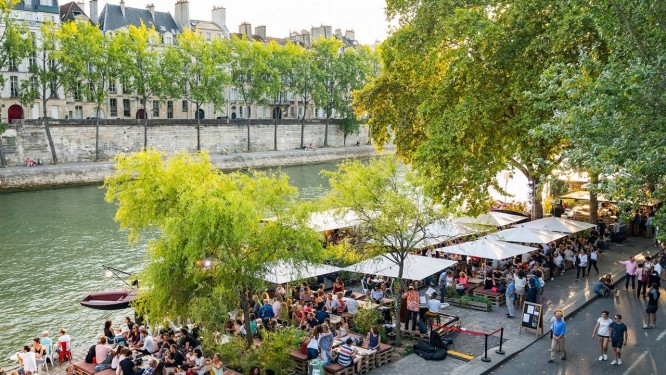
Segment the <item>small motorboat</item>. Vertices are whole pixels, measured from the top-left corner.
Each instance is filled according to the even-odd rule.
[[[128,308],[129,304],[134,300],[137,295],[137,289],[131,289],[129,290],[119,290],[99,292],[89,294],[81,300],[80,304],[85,307],[102,310],[116,310]]]

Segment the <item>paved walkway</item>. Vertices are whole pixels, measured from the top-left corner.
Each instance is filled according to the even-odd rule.
[[[504,337],[507,341],[501,346],[506,355],[495,354],[496,347],[489,348],[488,355],[490,362],[482,362],[480,356],[469,362],[462,361],[448,357],[442,362],[425,361],[414,353],[396,362],[372,371],[372,375],[411,375],[434,374],[453,374],[468,375],[483,374],[492,369],[529,346],[538,339],[533,331],[520,330],[519,311],[516,312],[516,319],[507,319],[505,315],[507,311],[505,306],[493,307],[491,313],[453,307],[446,308],[447,312],[461,317],[462,327],[474,331],[489,333],[504,326]],[[545,334],[549,334],[548,323],[555,309],[564,309],[566,319],[596,298],[592,288],[597,278],[593,269],[593,275],[575,282],[575,270],[571,270],[546,283],[542,302],[545,310],[544,322]],[[598,266],[601,274],[610,273],[615,281],[620,281],[625,274],[624,267],[615,262],[626,259],[631,255],[643,255],[654,254],[659,250],[653,245],[653,241],[643,238],[630,237],[621,245],[614,244],[601,255]],[[492,340],[497,343],[498,339]]]

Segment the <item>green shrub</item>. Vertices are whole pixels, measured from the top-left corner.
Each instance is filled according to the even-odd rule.
[[[245,339],[239,336],[234,336],[227,342],[221,345],[217,344],[217,352],[219,352],[221,356],[223,364],[228,367],[244,373],[257,363],[257,354],[253,347],[247,348]]]
[[[360,334],[365,335],[370,331],[371,326],[375,325],[379,326],[382,320],[382,314],[376,309],[359,309],[358,313],[353,317],[353,323],[356,328],[356,332]]]
[[[302,336],[305,334],[304,331],[289,327],[284,327],[272,333],[265,333],[262,338],[262,342],[260,346],[256,347],[255,351],[259,361],[259,366],[264,369],[271,369],[277,374],[290,374],[293,364],[289,354],[295,349],[299,348]]]

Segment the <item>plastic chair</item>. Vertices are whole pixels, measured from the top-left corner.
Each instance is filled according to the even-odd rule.
[[[37,365],[39,375],[40,374],[41,374],[42,367],[46,369],[46,373],[49,374],[49,371],[48,364],[45,360],[44,362]],[[45,356],[42,357],[45,358]]]
[[[49,360],[52,367],[54,364],[53,354],[53,350],[52,345],[43,345],[46,349],[46,354],[42,355],[42,359],[44,359],[44,363],[46,366],[47,372],[48,374],[48,368]]]
[[[362,289],[364,294],[368,294],[369,292],[369,290],[366,283],[364,279],[361,279],[361,283]]]
[[[395,279],[391,278],[389,285],[386,288],[385,293],[384,291],[385,296],[390,296],[394,297],[394,293],[393,286]]]
[[[69,361],[71,365],[71,356],[72,358],[71,349],[67,350],[65,342],[59,342],[60,351],[59,352],[59,363],[61,364],[63,363],[65,359]]]

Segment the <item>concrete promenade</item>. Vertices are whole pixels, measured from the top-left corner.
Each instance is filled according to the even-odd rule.
[[[113,162],[93,162],[71,163],[30,167],[21,166],[17,167],[0,168],[0,192],[16,190],[96,184],[103,182],[105,178],[113,173]],[[367,145],[360,146],[330,147],[313,150],[295,150],[267,151],[247,153],[234,153],[227,155],[209,154],[213,163],[218,169],[226,171],[249,168],[264,168],[330,162],[353,158],[373,156],[377,154],[373,146]],[[392,153],[394,148],[390,147],[383,153]]]
[[[491,313],[453,307],[446,308],[446,312],[461,317],[462,327],[469,330],[485,333],[490,333],[503,326],[505,341],[502,346],[505,355],[496,354],[498,339],[488,340],[495,345],[489,344],[488,356],[490,362],[481,361],[482,356],[478,356],[469,363],[449,357],[439,362],[425,361],[414,353],[394,363],[377,369],[370,373],[380,375],[407,375],[440,374],[470,375],[483,374],[497,367],[534,343],[538,338],[533,331],[520,330],[520,311],[516,310],[516,318],[508,319],[505,315],[507,311],[505,306],[497,307],[493,306]],[[556,308],[563,309],[567,320],[597,297],[593,291],[593,285],[598,278],[593,268],[591,276],[575,281],[576,270],[570,270],[550,281],[546,281],[542,302],[545,310],[544,321],[544,336],[549,334],[549,322]],[[653,255],[659,251],[653,244],[653,240],[631,236],[621,245],[614,244],[602,254],[598,263],[600,274],[610,273],[624,294],[624,282],[625,268],[616,261],[625,260],[631,255],[639,255],[638,259],[649,254]],[[451,350],[456,350],[455,339]],[[481,346],[483,340],[478,340]]]

